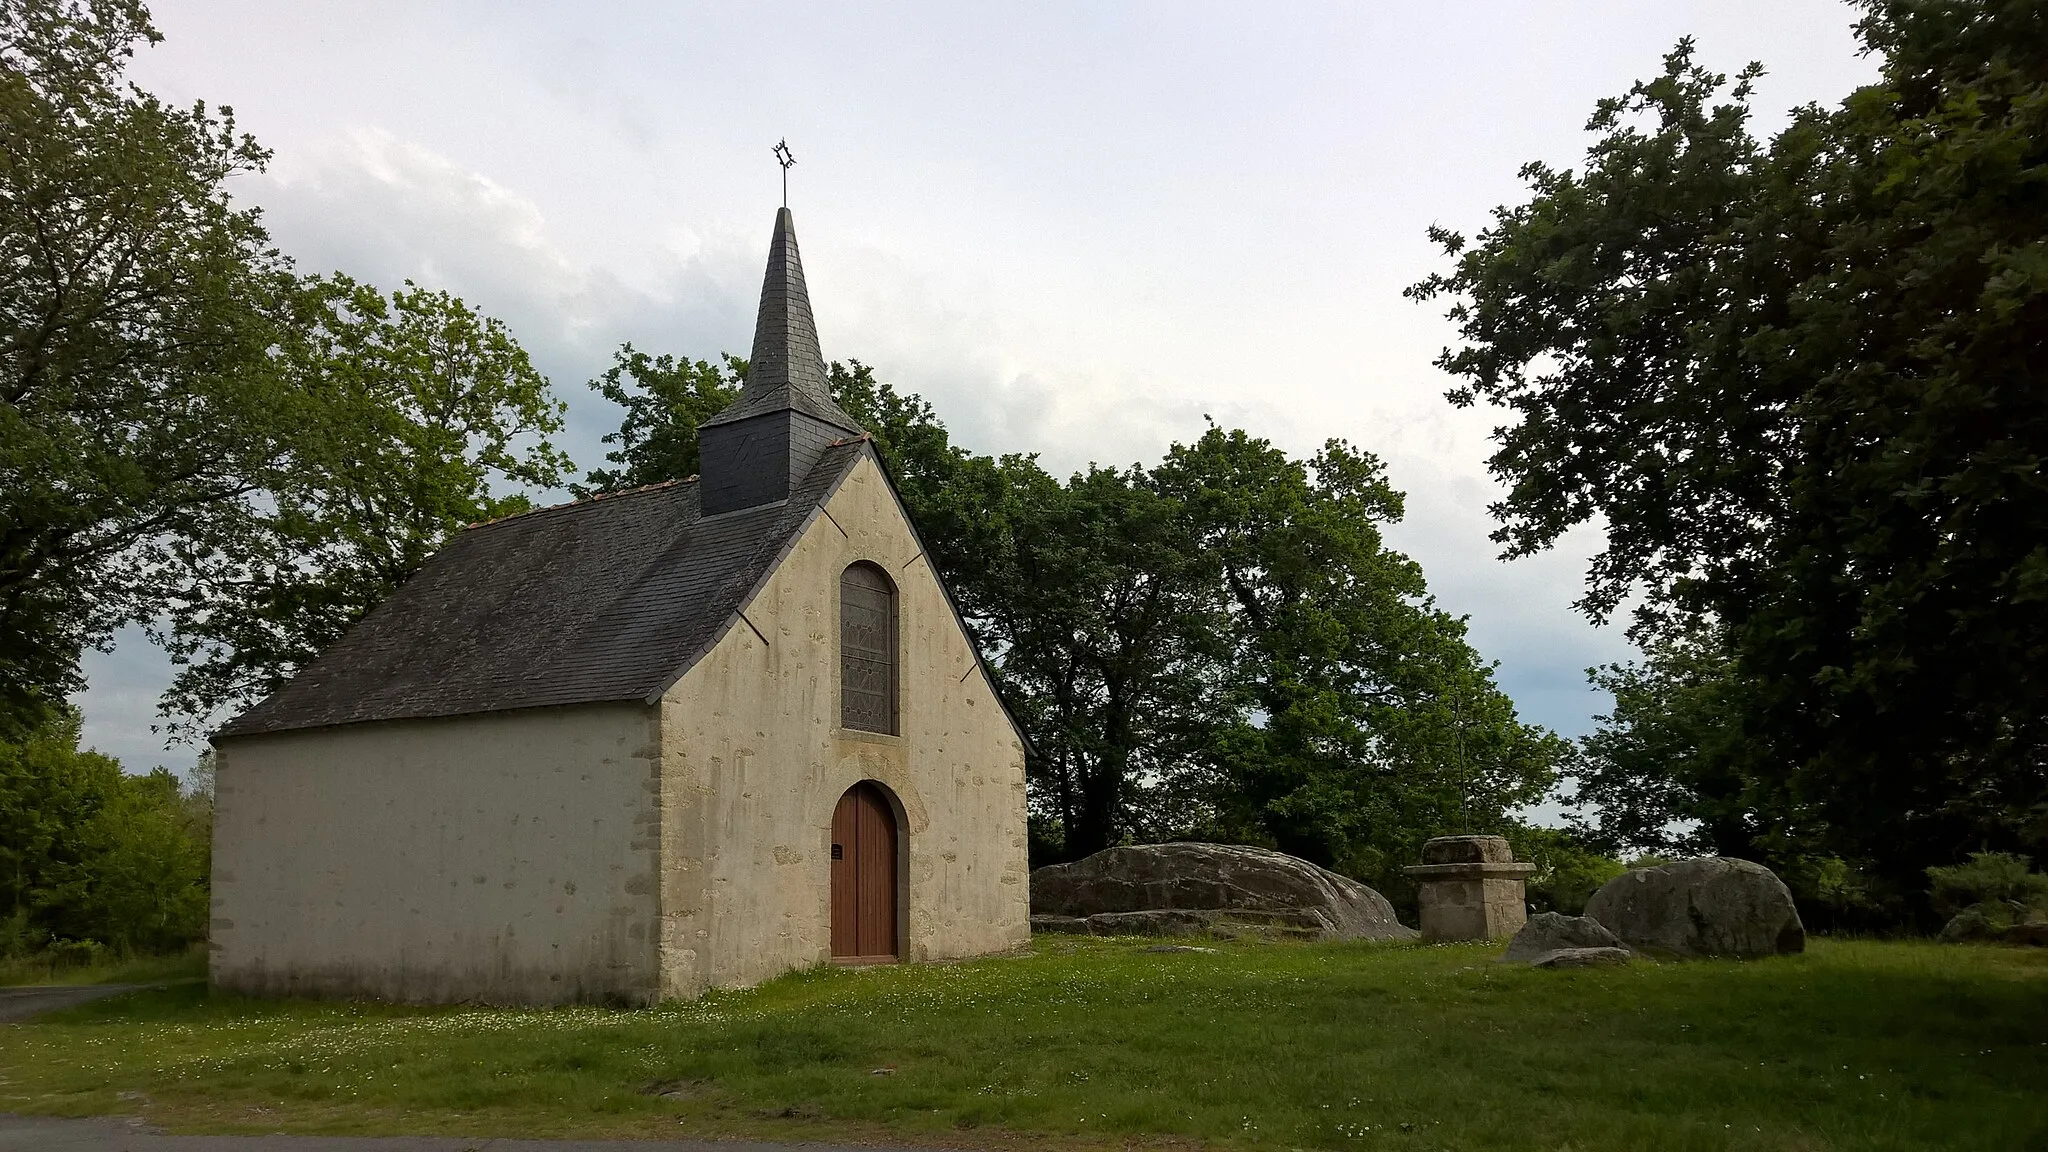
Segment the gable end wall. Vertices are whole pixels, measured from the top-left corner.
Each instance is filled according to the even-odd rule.
[[[732,628],[661,700],[661,987],[664,996],[692,996],[710,987],[740,987],[830,959],[829,851],[832,813],[841,794],[861,779],[877,781],[896,799],[905,848],[899,869],[901,953],[910,961],[958,958],[1017,949],[1029,943],[1023,747],[872,456],[862,458]],[[841,572],[856,561],[877,563],[897,584],[900,737],[839,729],[839,592]]]

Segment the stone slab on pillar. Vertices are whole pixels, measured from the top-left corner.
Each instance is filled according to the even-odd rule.
[[[1525,880],[1537,870],[1533,864],[1513,862],[1511,849],[1503,837],[1466,835],[1433,838],[1424,845],[1422,865],[1405,868],[1403,872],[1419,881],[1421,933],[1425,942],[1446,942],[1502,939],[1513,935],[1527,920]]]

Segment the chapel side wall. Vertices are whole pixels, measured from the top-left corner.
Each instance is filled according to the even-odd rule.
[[[830,959],[829,851],[833,810],[842,792],[863,778],[880,782],[899,800],[905,835],[903,954],[910,961],[957,958],[1015,949],[1029,943],[1023,746],[985,679],[879,468],[864,458],[793,548],[737,624],[662,700],[664,821],[662,855],[664,996],[692,996],[710,987],[744,986]],[[861,559],[880,565],[898,585],[900,737],[839,730],[839,588],[843,569]]]
[[[655,708],[635,704],[535,709],[458,718],[382,722],[223,740],[217,756],[210,976],[217,987],[258,995],[360,997],[416,1002],[570,1003],[651,1001],[657,990],[655,865],[659,823]]]

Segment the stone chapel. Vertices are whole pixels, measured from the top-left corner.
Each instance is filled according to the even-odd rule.
[[[402,587],[288,683],[217,732],[210,980],[243,993],[534,1004],[655,1001],[759,982],[800,966],[957,958],[1015,949],[1029,941],[1024,745],[867,435],[831,398],[788,209],[774,226],[747,380],[738,400],[700,429],[701,476],[482,523],[457,534]]]

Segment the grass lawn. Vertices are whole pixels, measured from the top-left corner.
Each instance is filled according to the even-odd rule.
[[[23,1025],[0,1025],[0,1112],[141,1114],[177,1130],[624,1136],[722,1135],[981,1146],[1437,1149],[2048,1149],[2048,950],[1817,940],[1806,955],[1751,963],[1703,962],[1550,973],[1491,963],[1498,949],[1474,946],[1226,944],[1209,953],[1149,953],[1146,942],[1039,937],[1034,955],[962,964],[803,972],[759,988],[646,1011],[437,1009],[234,999],[190,985],[110,999]]]

